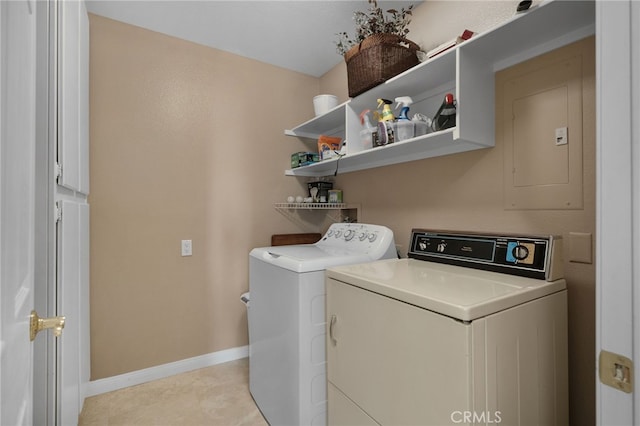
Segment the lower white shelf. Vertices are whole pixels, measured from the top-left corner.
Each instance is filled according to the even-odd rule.
[[[285,175],[294,176],[326,176],[378,167],[439,156],[491,147],[485,145],[460,139],[455,136],[456,128],[445,130],[387,145],[345,155],[339,158],[334,158],[309,165],[285,171]]]

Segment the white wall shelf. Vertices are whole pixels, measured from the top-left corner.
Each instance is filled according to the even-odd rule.
[[[351,101],[347,101],[332,109],[323,115],[317,116],[289,130],[285,130],[285,135],[307,138],[316,139],[321,135],[336,136],[344,137],[345,129],[345,111],[346,105]]]
[[[524,14],[515,16],[492,30],[478,35],[448,51],[426,61],[342,104],[325,114],[314,118],[284,133],[291,136],[315,138],[321,134],[343,136],[347,142],[346,156],[284,171],[289,176],[325,176],[360,170],[491,147],[495,145],[494,118],[494,72],[576,41],[595,33],[595,1],[565,1],[553,0],[541,4]],[[380,147],[364,150],[359,140],[360,124],[359,115],[362,110],[375,108],[378,98],[393,99],[400,96],[411,96],[414,101],[409,115],[419,112],[433,118],[446,92],[454,93],[457,104],[457,127]]]

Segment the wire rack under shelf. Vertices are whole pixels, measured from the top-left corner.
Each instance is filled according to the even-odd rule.
[[[358,222],[360,204],[334,203],[274,203],[275,209],[289,219],[308,232],[323,232],[323,229],[318,227],[319,222],[309,221],[309,217],[304,218],[300,215],[305,212],[318,211],[324,211],[326,216],[332,223],[345,221],[352,222]]]
[[[344,203],[275,203],[275,209],[295,209],[318,210],[327,210],[346,209],[351,208],[348,204]]]

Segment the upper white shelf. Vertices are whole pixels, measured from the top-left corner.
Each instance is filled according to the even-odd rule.
[[[483,58],[494,65],[494,71],[497,71],[586,37],[595,34],[595,1],[576,1],[554,0],[542,3],[525,14],[517,15],[508,20],[491,30],[473,37],[468,42],[459,46],[467,53]]]
[[[322,116],[316,117],[286,132],[287,135],[315,138],[322,134],[343,136],[347,142],[347,154],[339,159],[333,159],[285,171],[286,176],[324,176],[411,161],[495,146],[495,100],[495,72],[576,41],[595,33],[595,1],[569,1],[553,0],[542,3],[523,14],[517,15],[491,30],[478,35],[448,51],[426,61],[342,104]],[[358,118],[361,111],[375,106],[378,98],[393,99],[398,96],[412,96],[415,103],[410,110],[433,116],[446,92],[454,92],[457,103],[457,127],[381,147],[363,150],[359,142],[360,122]]]

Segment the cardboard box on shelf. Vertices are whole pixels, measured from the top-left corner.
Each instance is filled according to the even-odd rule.
[[[342,139],[339,137],[328,136],[324,135],[320,135],[318,139],[318,151],[320,160],[325,160],[333,157],[336,155],[336,151],[340,151]]]

